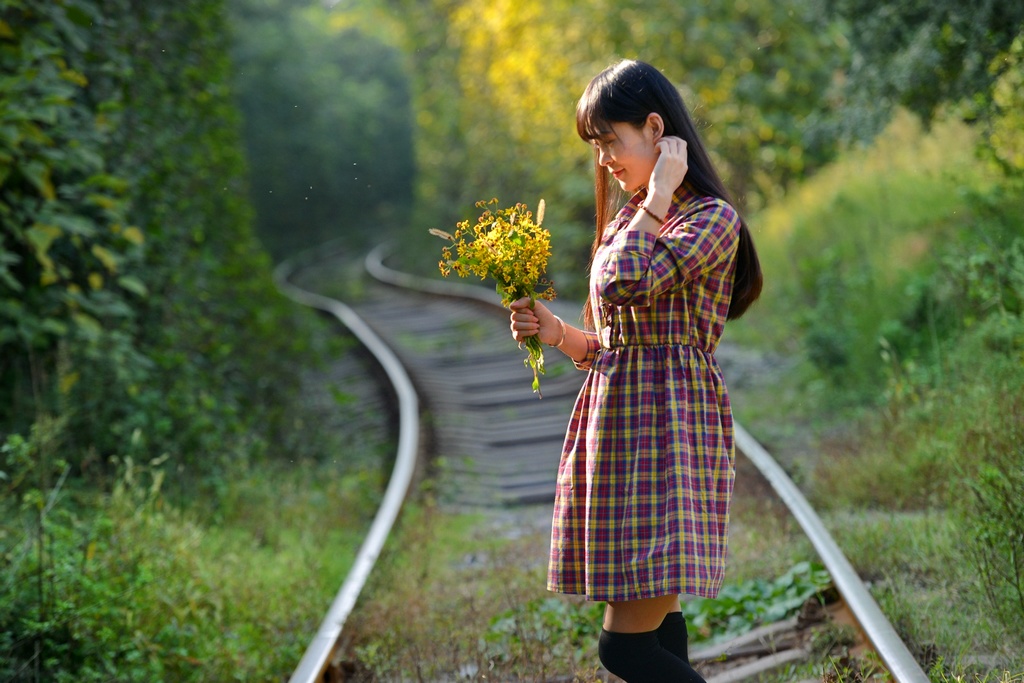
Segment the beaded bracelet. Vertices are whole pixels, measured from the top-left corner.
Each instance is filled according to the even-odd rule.
[[[665,221],[664,219],[659,217],[655,214],[644,204],[640,204],[640,208],[649,216],[655,220],[659,225],[664,225]]]

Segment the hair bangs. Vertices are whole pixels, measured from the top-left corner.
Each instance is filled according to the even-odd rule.
[[[593,87],[587,89],[577,105],[576,116],[576,127],[579,137],[585,141],[591,141],[600,139],[612,133],[613,131],[612,125],[605,113],[602,100],[603,88]]]

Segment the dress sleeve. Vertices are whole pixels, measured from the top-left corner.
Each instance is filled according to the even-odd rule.
[[[647,306],[652,297],[683,286],[732,257],[737,247],[740,224],[738,215],[730,205],[718,199],[708,198],[688,205],[668,219],[659,236],[637,229],[623,230],[614,235],[607,256],[598,275],[601,296],[604,301],[617,306]]]
[[[578,370],[589,370],[597,355],[600,349],[600,341],[598,335],[594,332],[587,330],[582,330],[587,346],[586,354],[582,360],[571,359]]]

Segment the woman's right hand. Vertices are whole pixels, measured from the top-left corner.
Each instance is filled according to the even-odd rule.
[[[558,344],[562,337],[562,327],[558,320],[548,308],[538,301],[534,301],[531,307],[530,297],[524,297],[510,304],[511,318],[510,328],[514,339],[518,342],[523,342],[528,337],[537,335],[541,342],[550,345]]]
[[[664,136],[656,142],[657,159],[648,184],[649,193],[645,205],[659,216],[665,217],[672,200],[672,197],[676,190],[683,182],[688,170],[687,141],[675,136]]]

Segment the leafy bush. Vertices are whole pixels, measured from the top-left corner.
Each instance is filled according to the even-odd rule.
[[[302,335],[285,334],[286,303],[272,289],[268,260],[251,233],[236,112],[229,95],[224,16],[221,0],[134,4],[118,0],[69,0],[51,3],[0,1],[0,61],[7,76],[0,80],[0,217],[0,431],[26,433],[39,415],[65,416],[74,452],[67,455],[78,470],[102,468],[107,454],[129,454],[150,458],[170,452],[175,465],[210,475],[217,464],[197,454],[233,451],[219,448],[226,442],[248,440],[254,452],[280,428],[280,393],[295,385],[285,359],[301,347]]]

